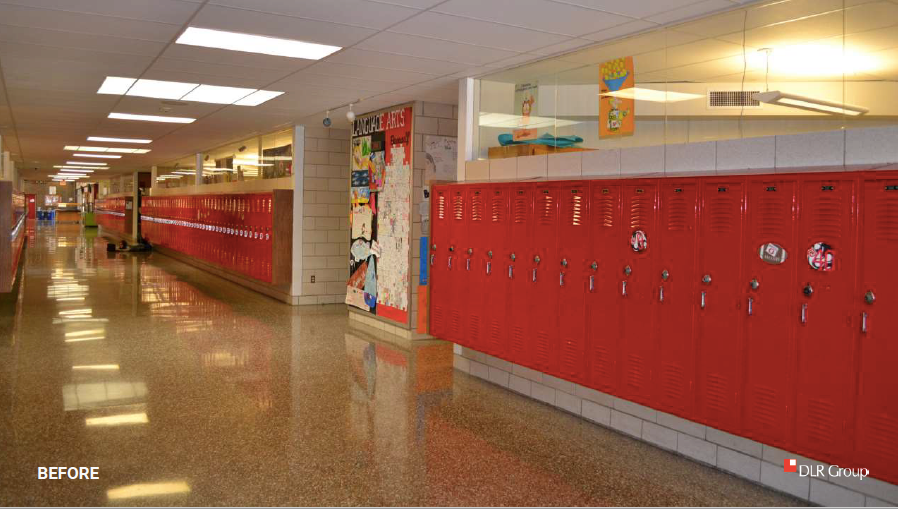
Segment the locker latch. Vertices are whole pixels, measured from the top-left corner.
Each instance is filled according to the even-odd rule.
[[[808,296],[809,298],[813,293],[814,291],[812,285],[809,283],[804,286],[803,290],[804,295]]]
[[[711,276],[708,274],[707,274],[702,277],[702,282],[705,284],[710,284],[711,282]]]
[[[667,281],[669,277],[669,271],[665,269],[665,270],[662,271],[662,279],[665,281]]]
[[[875,295],[872,291],[868,290],[865,294],[864,298],[866,303],[869,304],[873,304],[875,301]]]
[[[631,274],[632,270],[630,266],[628,264],[624,269],[624,274],[628,276]]]
[[[589,278],[589,292],[593,292],[595,287],[594,283],[595,277],[594,275],[590,275]],[[597,271],[597,262],[593,261],[590,267],[593,271]]]
[[[759,287],[759,281],[755,278],[751,280],[750,285],[751,289],[753,290],[757,290]]]

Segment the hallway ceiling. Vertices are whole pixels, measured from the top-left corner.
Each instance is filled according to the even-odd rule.
[[[88,144],[87,136],[154,139],[146,155],[127,155],[111,162],[110,174],[130,172],[295,122],[318,126],[325,110],[362,98],[353,110],[360,113],[415,99],[457,104],[457,79],[501,70],[585,46],[746,3],[739,0],[650,0],[626,2],[615,0],[13,0],[0,0],[0,137],[26,178],[42,178],[72,157],[62,147]],[[196,103],[167,107],[158,99],[96,94],[107,75],[272,90],[287,92],[257,107]],[[173,43],[188,26],[243,32],[341,46],[342,50],[317,61],[180,45]],[[138,114],[195,117],[193,124],[174,124],[107,119],[112,111]],[[346,127],[343,108],[330,111],[336,127]]]

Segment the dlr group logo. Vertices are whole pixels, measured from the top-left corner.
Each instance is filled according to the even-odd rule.
[[[843,468],[836,465],[832,465],[827,468],[823,465],[798,465],[796,459],[784,459],[784,472],[790,473],[797,473],[802,477],[824,477],[827,475],[830,477],[856,477],[860,480],[862,480],[871,473],[865,468]]]

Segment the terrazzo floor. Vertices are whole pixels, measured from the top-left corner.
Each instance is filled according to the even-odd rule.
[[[23,272],[15,292],[0,299],[0,505],[232,505],[395,506],[447,505],[634,506],[780,506],[801,504],[796,500],[637,441],[453,370],[451,345],[437,341],[400,345],[374,340],[349,329],[345,306],[290,307],[161,255],[106,253],[104,240],[75,224],[31,225]],[[99,467],[99,480],[38,480],[38,466]]]

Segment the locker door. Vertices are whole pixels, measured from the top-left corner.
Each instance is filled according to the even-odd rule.
[[[855,464],[870,469],[872,476],[898,484],[898,384],[895,377],[895,368],[898,363],[898,342],[895,337],[898,324],[898,273],[894,266],[894,254],[898,249],[898,175],[892,174],[885,178],[869,178],[865,181],[862,202],[859,285],[854,294],[856,315],[861,322],[857,329],[859,335],[860,369],[857,408],[857,430]]]
[[[484,348],[487,353],[504,359],[508,359],[508,311],[510,283],[505,270],[509,254],[509,245],[507,240],[509,227],[509,202],[510,190],[508,186],[494,185],[486,189],[489,200],[489,214],[484,249],[484,272],[487,314],[486,337]]]
[[[465,326],[465,336],[470,347],[480,351],[484,350],[487,307],[491,304],[485,300],[485,249],[488,224],[486,218],[487,186],[475,185],[466,188],[466,203],[467,209],[466,216],[467,244],[463,246],[464,251],[460,255],[459,275],[461,276],[463,293],[458,296],[465,302],[466,313],[464,315]]]
[[[448,320],[446,334],[448,340],[465,346],[469,346],[465,336],[464,323],[465,302],[466,296],[464,284],[464,258],[463,253],[467,243],[465,217],[465,186],[455,185],[450,188],[450,199],[449,236],[446,254],[447,258],[446,270],[448,289]]]
[[[653,179],[636,183],[623,185],[622,198],[624,210],[624,243],[618,244],[618,249],[623,252],[624,266],[618,268],[620,276],[621,325],[620,362],[620,396],[626,399],[646,404],[652,404],[654,359],[657,354],[653,331],[653,321],[655,292],[654,285],[656,278],[653,258],[658,251],[656,232],[657,184]]]
[[[795,310],[791,321],[795,329],[798,348],[796,442],[799,451],[809,456],[844,465],[851,451],[851,419],[854,403],[855,326],[854,309],[856,237],[855,178],[832,179],[815,175],[800,179],[798,250],[802,251],[802,259],[798,265],[798,285],[792,288],[800,305]]]
[[[723,179],[704,179],[701,188],[701,201],[698,262],[695,278],[697,286],[694,302],[696,313],[697,373],[696,377],[697,397],[697,418],[708,425],[734,433],[739,433],[741,426],[740,408],[737,403],[741,390],[741,374],[742,356],[741,351],[742,289],[741,259],[744,223],[744,198],[745,184],[743,178]]]
[[[586,300],[588,288],[588,277],[592,275],[589,240],[589,185],[585,182],[565,184],[559,188],[560,216],[558,231],[558,254],[555,260],[550,261],[549,268],[554,267],[558,274],[557,281],[559,287],[558,308],[559,371],[562,378],[581,384],[586,381]]]
[[[651,279],[657,291],[655,307],[657,311],[655,326],[655,335],[658,347],[656,367],[658,386],[655,398],[658,408],[685,418],[694,419],[694,398],[695,354],[693,328],[694,321],[695,262],[698,196],[698,182],[694,178],[687,181],[663,182],[659,191],[660,204],[659,209],[660,224],[658,231],[659,265],[651,275]]]
[[[617,386],[617,355],[620,335],[621,279],[621,268],[624,264],[618,246],[626,241],[622,233],[621,185],[615,181],[591,182],[589,189],[590,196],[589,237],[590,272],[587,284],[587,367],[588,373],[586,385],[604,392],[615,393]]]
[[[430,334],[436,337],[446,339],[446,326],[448,318],[448,285],[447,254],[449,239],[449,191],[446,186],[435,186],[432,193],[431,214],[431,229],[429,262],[430,318]]]
[[[509,305],[510,334],[509,341],[510,361],[525,366],[532,366],[527,343],[527,335],[529,323],[528,310],[528,300],[531,283],[528,270],[532,265],[532,261],[528,261],[527,254],[531,249],[531,225],[533,213],[533,186],[521,183],[510,188],[510,199],[509,252],[505,262],[506,268],[504,272],[510,282]]]
[[[746,436],[781,448],[794,447],[791,439],[794,414],[794,382],[795,342],[789,324],[794,322],[794,310],[796,266],[805,253],[795,245],[796,205],[797,178],[751,178],[748,183],[747,242],[743,247],[745,275],[740,285],[745,311],[744,361],[745,379],[743,428]]]
[[[542,183],[535,186],[533,197],[534,205],[532,228],[532,243],[527,255],[528,276],[531,282],[529,290],[529,346],[532,364],[535,369],[554,375],[558,375],[558,332],[557,311],[559,288],[558,282],[557,247],[558,218],[559,214],[559,186]]]

